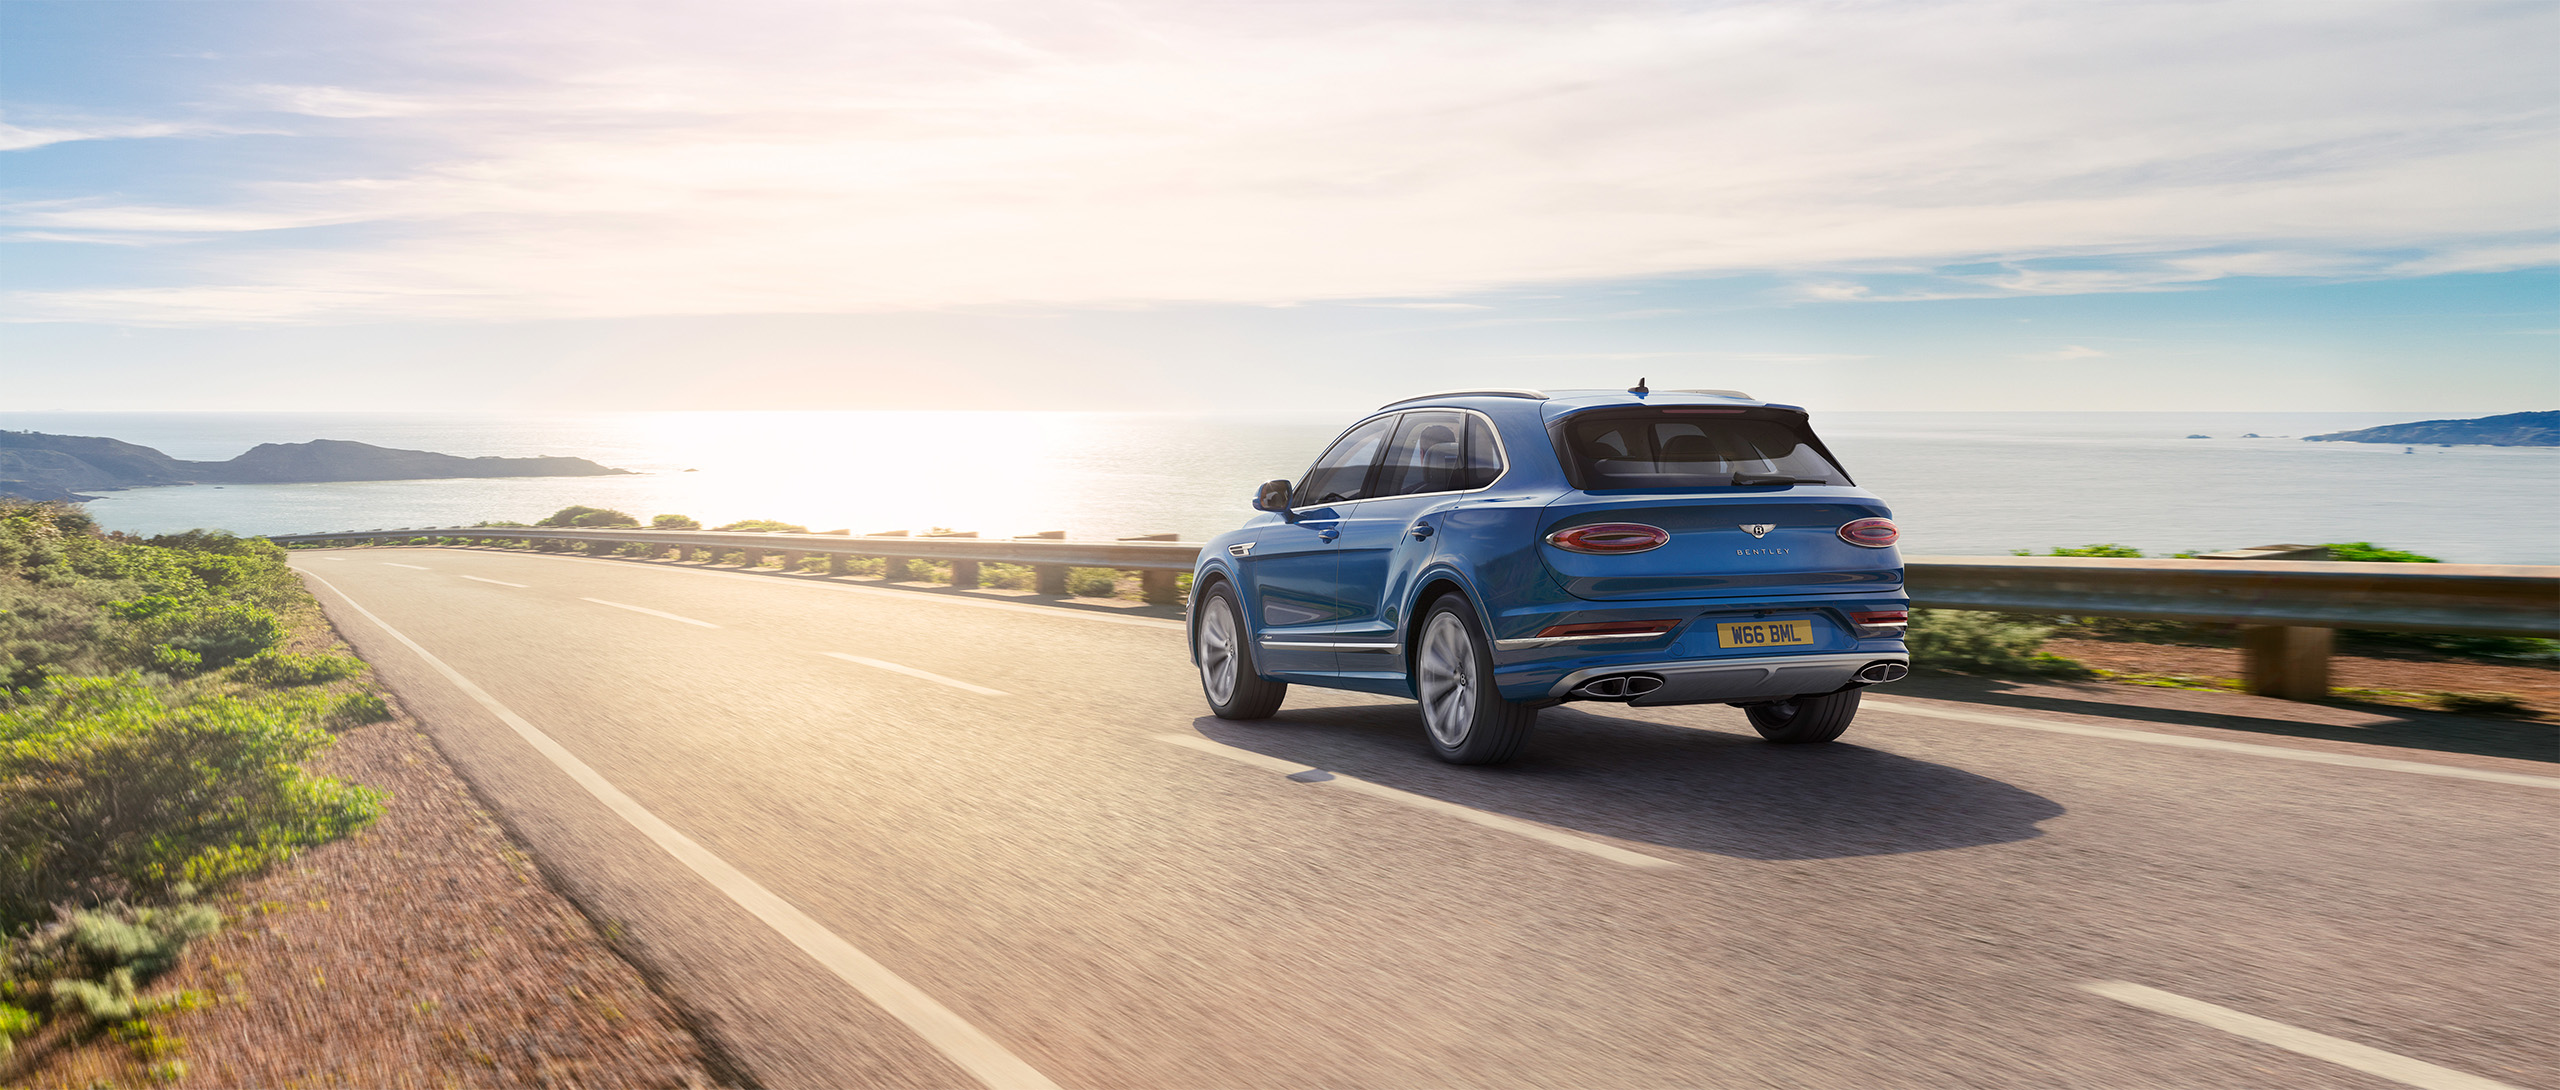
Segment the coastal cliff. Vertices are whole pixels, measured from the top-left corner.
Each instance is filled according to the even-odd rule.
[[[2508,446],[2560,446],[2560,410],[2512,413],[2473,419],[2424,421],[2308,436],[2305,441],[2337,441],[2394,444],[2458,444]]]
[[[109,438],[0,431],[0,496],[73,502],[89,498],[81,492],[182,484],[293,483],[423,479],[619,475],[631,472],[575,457],[467,457],[336,440],[262,444],[232,459],[216,462],[176,460],[155,449]]]

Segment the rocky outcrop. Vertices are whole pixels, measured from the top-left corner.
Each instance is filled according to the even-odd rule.
[[[155,449],[108,438],[0,431],[0,496],[42,500],[76,501],[89,498],[81,492],[196,483],[292,483],[419,479],[617,475],[631,472],[572,457],[466,457],[335,440],[285,444],[262,444],[235,458],[218,462],[181,461]]]
[[[2560,446],[2560,411],[2538,411],[2506,414],[2466,420],[2433,420],[2308,436],[2305,441],[2338,441],[2395,444],[2457,444],[2510,446]]]

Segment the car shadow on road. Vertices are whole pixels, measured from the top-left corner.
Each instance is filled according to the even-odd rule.
[[[2102,683],[2023,683],[1967,677],[1914,678],[1891,695],[1960,701],[1984,707],[2100,716],[2110,720],[2159,723],[2549,762],[2560,761],[2560,732],[2548,723],[2427,712],[2398,706],[2328,700],[2303,707],[2332,709],[2371,717],[2363,723],[2309,721],[2129,702],[2141,696],[2124,692],[2125,686]],[[2228,700],[2239,694],[2197,692],[2190,700]]]
[[[2039,823],[2066,812],[2051,800],[1991,778],[1842,741],[1818,746],[1779,746],[1752,735],[1686,727],[1567,707],[1546,710],[1524,754],[1509,765],[1488,768],[1448,766],[1428,756],[1417,707],[1409,704],[1293,709],[1270,720],[1242,723],[1205,717],[1194,722],[1200,734],[1216,742],[1489,812],[1618,839],[1756,860],[1822,859],[1945,850],[2041,837]]]

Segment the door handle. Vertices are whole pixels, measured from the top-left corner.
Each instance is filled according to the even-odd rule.
[[[1417,523],[1409,526],[1408,533],[1417,540],[1430,538],[1435,532],[1434,527],[1426,523]]]
[[[1340,535],[1339,529],[1334,528],[1326,528],[1318,531],[1318,536],[1322,541],[1331,542],[1337,539]]]

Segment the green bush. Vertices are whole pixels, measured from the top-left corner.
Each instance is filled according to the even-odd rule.
[[[378,693],[368,691],[349,694],[339,699],[331,708],[326,717],[326,724],[333,729],[342,730],[390,720],[394,716],[387,699]]]
[[[267,686],[278,687],[318,684],[354,677],[363,670],[363,662],[350,656],[327,653],[301,654],[269,650],[250,657],[239,663],[235,670],[243,679]]]
[[[668,530],[701,530],[701,523],[693,518],[678,514],[660,514],[653,517],[651,524],[653,528]]]
[[[2042,555],[2061,557],[2140,558],[2144,555],[2139,549],[2112,543],[2099,543],[2078,547],[2057,547]],[[2012,550],[2012,555],[2027,556],[2037,555],[2029,549]]]
[[[2322,547],[2328,550],[2331,560],[2353,562],[2441,563],[2439,559],[2412,552],[2378,547],[2369,542],[2346,542],[2342,543],[2326,543]]]
[[[1947,673],[2010,675],[2086,676],[2092,672],[2073,660],[2038,650],[2053,630],[2048,627],[2016,622],[1988,612],[1922,609],[1912,611],[1906,637],[1914,669]]]
[[[381,793],[309,774],[299,764],[329,742],[310,701],[252,703],[224,696],[176,700],[135,673],[111,677],[51,679],[33,699],[0,712],[0,860],[0,928],[29,921],[51,904],[163,893],[182,882],[204,887],[252,872],[305,847],[340,837],[372,821],[381,812]]]
[[[1074,567],[1069,569],[1066,584],[1067,595],[1078,597],[1107,598],[1116,594],[1120,573],[1114,569],[1102,568]]]
[[[30,1035],[38,1026],[39,1020],[33,1013],[5,1002],[0,1002],[0,1060],[7,1060],[14,1052],[15,1040]]]
[[[767,519],[746,519],[719,526],[716,530],[726,532],[777,532],[808,533],[806,526]]]
[[[538,521],[533,525],[555,527],[636,527],[641,524],[632,516],[616,510],[578,505],[570,505]]]
[[[281,643],[288,631],[276,614],[254,605],[233,601],[211,601],[154,614],[148,629],[157,645],[197,655],[203,668],[216,668],[250,657]]]
[[[185,903],[164,907],[134,906],[117,902],[96,910],[64,913],[51,924],[38,928],[10,948],[0,971],[20,994],[42,997],[57,1014],[83,1015],[101,1022],[125,1022],[141,1015],[172,1008],[192,1009],[197,995],[185,992],[143,997],[138,989],[175,966],[187,945],[220,929],[221,915],[208,906]]]
[[[848,574],[878,577],[884,576],[886,569],[886,559],[877,557],[848,557],[846,566]]]
[[[1035,590],[1037,586],[1036,571],[1032,566],[989,562],[980,566],[980,586],[989,588],[1019,590]]]

